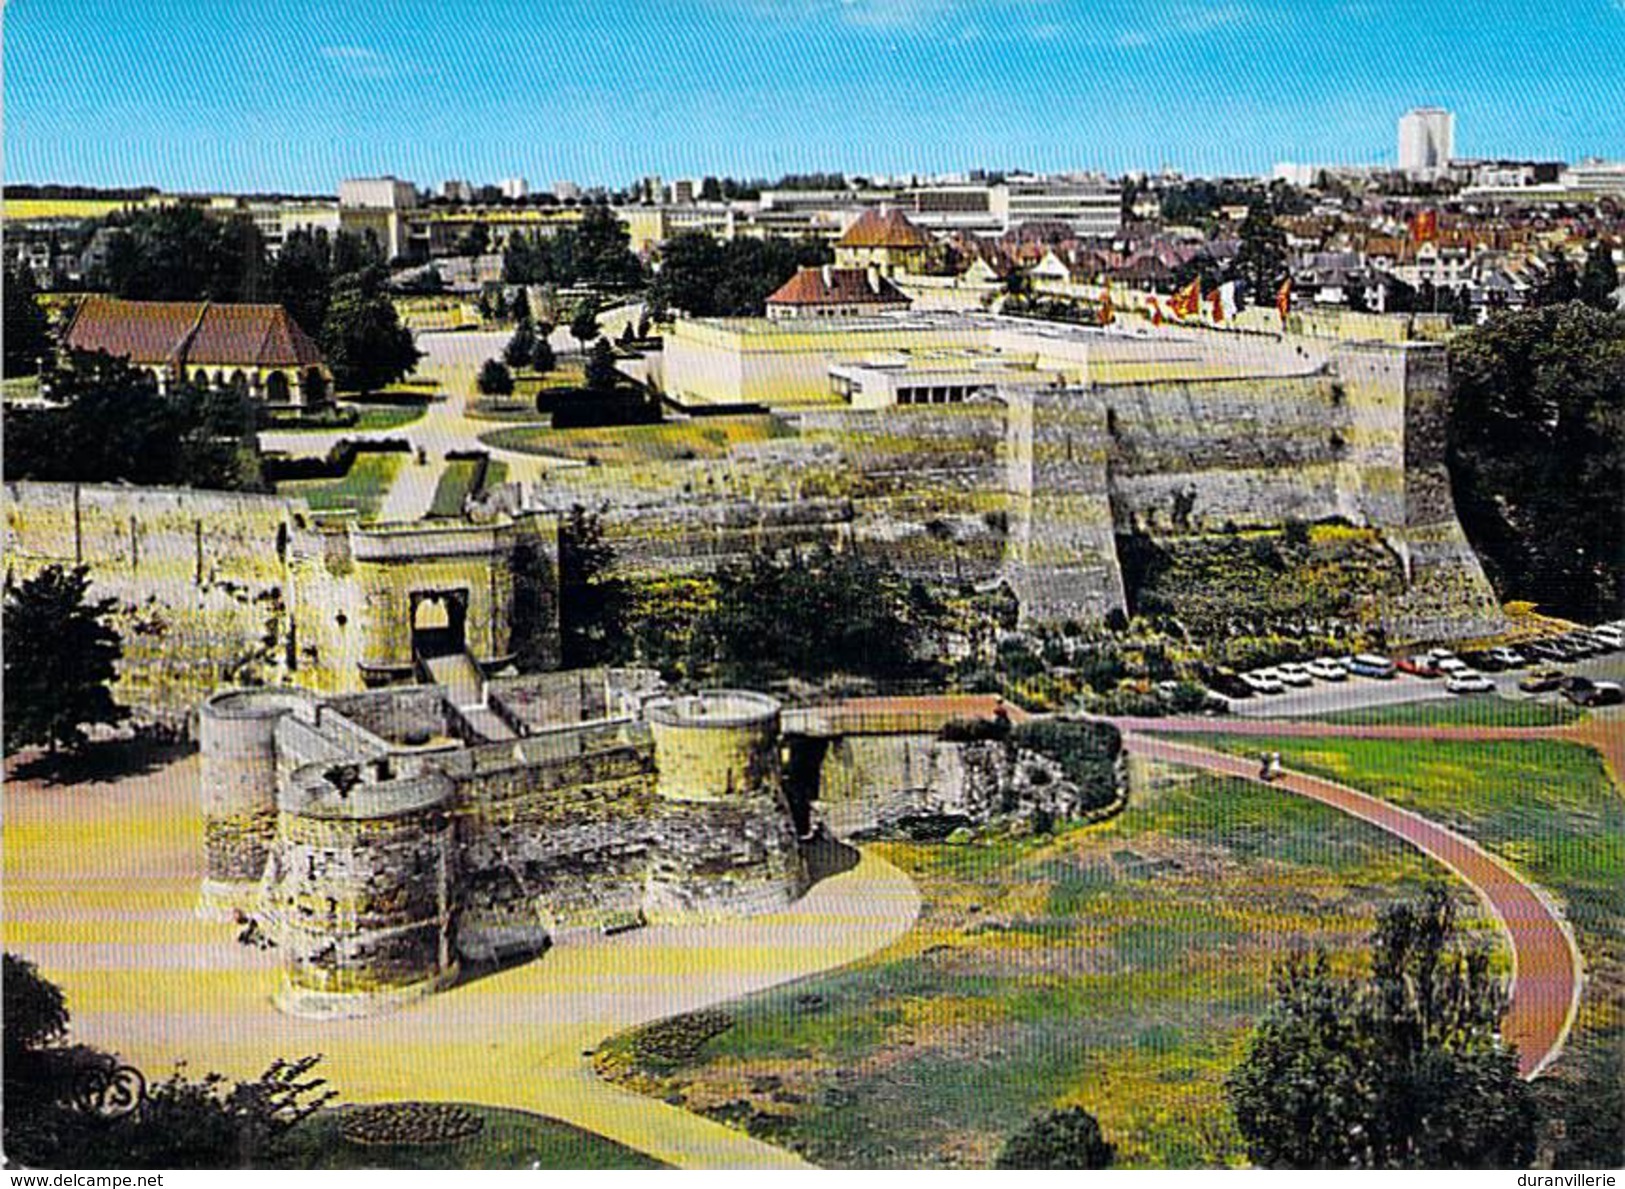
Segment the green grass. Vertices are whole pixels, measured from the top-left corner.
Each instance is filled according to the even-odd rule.
[[[40,379],[38,375],[6,377],[0,380],[0,396],[7,400],[33,400],[38,396]]]
[[[266,428],[273,432],[322,433],[388,430],[412,424],[424,417],[428,406],[426,401],[419,400],[414,402],[394,404],[366,403],[340,406],[347,409],[354,408],[358,414],[357,420],[350,424],[298,424],[286,426],[277,425],[274,421]]]
[[[919,843],[877,844],[880,853],[909,872],[923,893],[922,916],[907,937],[856,965],[726,1004],[734,1024],[677,1067],[644,1065],[634,1053],[635,1031],[611,1039],[597,1057],[604,1074],[837,1167],[976,1167],[989,1165],[1005,1138],[1039,1113],[1076,1101],[1095,1113],[1129,1167],[1222,1165],[1240,1162],[1243,1151],[1224,1102],[1223,1079],[1267,999],[1269,967],[1294,941],[1323,942],[1343,957],[1362,949],[1380,906],[1414,892],[1442,870],[1395,839],[1326,807],[1248,782],[1162,768],[1150,787],[1138,788],[1119,818],[1047,839],[1004,839],[961,846]],[[1456,885],[1466,915],[1499,946],[1468,891]]]
[[[445,469],[440,475],[428,514],[429,518],[453,518],[461,516],[465,499],[471,494],[479,467],[478,461],[467,459],[456,459],[448,462]]]
[[[473,1138],[446,1145],[373,1146],[353,1144],[342,1137],[339,1130],[343,1109],[321,1112],[292,1131],[284,1141],[285,1155],[275,1167],[291,1169],[652,1169],[665,1167],[660,1162],[615,1142],[552,1118],[520,1111],[470,1105],[470,1109],[484,1119],[484,1128]]]
[[[1241,755],[1278,749],[1286,765],[1333,778],[1418,812],[1466,834],[1528,876],[1558,900],[1577,937],[1587,969],[1579,1019],[1562,1057],[1552,1067],[1558,1084],[1579,1078],[1585,1070],[1605,1069],[1602,1080],[1617,1087],[1625,1076],[1625,875],[1625,797],[1611,784],[1599,755],[1582,745],[1549,740],[1475,743],[1444,738],[1406,743],[1348,738],[1305,739],[1216,736],[1206,742]],[[1565,1119],[1572,1144],[1580,1142],[1580,1130],[1595,1128],[1597,1120],[1582,1115]]]
[[[556,430],[544,425],[506,427],[480,435],[481,442],[494,448],[584,460],[594,459],[605,465],[631,464],[688,459],[713,459],[725,457],[736,443],[763,441],[789,432],[779,419],[764,414],[605,428]]]
[[[361,520],[370,521],[376,518],[406,454],[393,452],[389,453],[365,452],[357,455],[351,469],[342,479],[289,481],[279,484],[279,493],[303,498],[314,511],[334,511],[353,507]]]
[[[1517,700],[1491,695],[1482,695],[1364,707],[1305,717],[1302,721],[1363,725],[1444,726],[1542,727],[1566,725],[1583,718],[1583,712],[1565,701],[1538,701],[1526,698]]]

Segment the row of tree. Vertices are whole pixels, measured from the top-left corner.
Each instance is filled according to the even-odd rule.
[[[673,237],[662,248],[660,268],[649,288],[648,303],[652,318],[660,322],[668,311],[679,310],[690,316],[761,316],[767,298],[794,275],[799,267],[825,265],[834,259],[829,244],[813,239],[792,240],[781,237],[739,238],[724,243],[703,232],[686,232]]]
[[[644,267],[630,248],[629,232],[612,210],[605,206],[588,206],[576,228],[563,228],[550,235],[515,235],[508,240],[504,252],[504,281],[510,284],[534,284],[564,286],[591,285],[609,288],[631,288],[642,284],[646,279]]]

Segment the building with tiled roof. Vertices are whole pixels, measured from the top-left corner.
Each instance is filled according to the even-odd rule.
[[[269,403],[306,406],[325,403],[332,389],[332,376],[321,350],[281,305],[131,301],[94,294],[82,301],[63,336],[64,354],[101,353],[125,359],[133,366],[152,373],[162,387],[184,380],[209,388],[238,387]]]
[[[844,269],[877,269],[883,276],[924,272],[932,239],[927,233],[909,221],[901,210],[894,208],[866,209],[835,243],[837,267]]]
[[[804,267],[766,300],[766,313],[769,318],[829,317],[850,316],[910,308],[910,299],[875,268],[840,268],[826,265],[821,267]]]

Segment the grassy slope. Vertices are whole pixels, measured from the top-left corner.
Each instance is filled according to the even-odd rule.
[[[614,1038],[600,1056],[600,1067],[612,1076],[790,1147],[829,1166],[987,1166],[1006,1136],[1054,1104],[1080,1102],[1096,1113],[1126,1166],[1195,1166],[1238,1162],[1242,1151],[1223,1100],[1222,1083],[1266,997],[1269,964],[1295,939],[1316,939],[1342,950],[1361,946],[1379,905],[1408,893],[1437,868],[1384,834],[1313,803],[1241,782],[1169,770],[1116,820],[1049,840],[999,842],[962,847],[891,843],[881,849],[918,881],[926,901],[920,922],[905,939],[856,967],[739,1000],[728,1008],[735,1026],[704,1044],[696,1058],[672,1064],[636,1053],[636,1032]]]
[[[659,1162],[607,1139],[554,1119],[515,1110],[472,1106],[486,1123],[478,1135],[453,1144],[424,1146],[371,1146],[352,1144],[339,1134],[340,1110],[321,1112],[295,1130],[287,1139],[288,1156],[277,1166],[293,1169],[647,1169],[663,1167]]]
[[[735,443],[761,441],[783,434],[782,424],[770,416],[752,415],[645,425],[588,429],[554,430],[547,426],[514,426],[479,435],[483,443],[498,448],[586,460],[593,457],[606,466],[691,458],[706,459],[725,457]]]
[[[1279,749],[1286,764],[1343,781],[1456,828],[1511,863],[1557,897],[1577,935],[1587,971],[1579,1019],[1563,1057],[1552,1068],[1561,1082],[1587,1075],[1617,1087],[1625,1078],[1625,829],[1625,800],[1609,781],[1599,756],[1583,746],[1551,741],[1476,743],[1442,740],[1416,744],[1354,739],[1268,739],[1220,737],[1217,745],[1244,755]],[[1580,1125],[1570,1118],[1570,1132]]]
[[[285,482],[278,485],[280,494],[300,496],[305,499],[313,510],[319,511],[350,507],[358,507],[362,521],[375,519],[406,455],[402,453],[362,453],[357,456],[350,470],[342,479],[314,481],[306,480]]]
[[[1584,713],[1565,701],[1552,700],[1511,699],[1486,695],[1365,707],[1305,717],[1302,721],[1365,725],[1537,727],[1565,725],[1581,718]]]

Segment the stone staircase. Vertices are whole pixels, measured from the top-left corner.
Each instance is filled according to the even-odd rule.
[[[492,742],[511,740],[517,737],[513,730],[486,706],[484,698],[483,675],[475,662],[465,652],[425,658],[422,662],[432,681],[444,691],[448,699],[476,731]]]

